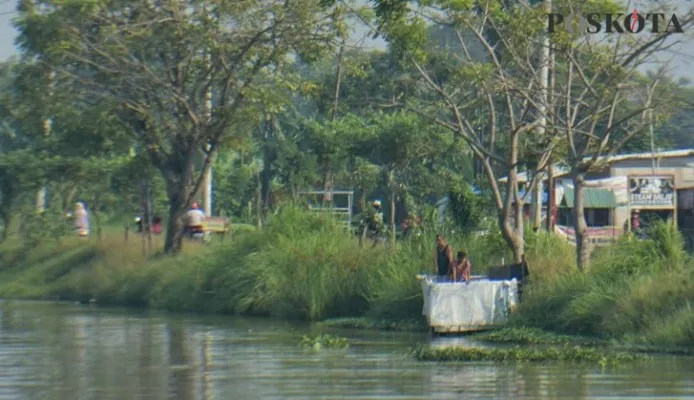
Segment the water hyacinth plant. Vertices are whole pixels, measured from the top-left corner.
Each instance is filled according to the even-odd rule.
[[[328,349],[345,349],[349,347],[348,339],[328,334],[319,334],[321,335],[310,337],[312,336],[303,336],[299,342],[300,347],[307,348],[315,350]]]

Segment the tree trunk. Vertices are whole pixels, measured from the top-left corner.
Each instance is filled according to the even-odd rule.
[[[396,211],[395,207],[396,203],[395,198],[396,200],[395,191],[391,189],[390,198],[390,216],[391,244],[394,249],[395,241],[395,217]]]
[[[100,203],[100,199],[101,197],[99,193],[97,193],[94,198],[92,206],[92,215],[96,226],[96,230],[97,240],[101,241],[102,237],[102,227],[100,215],[99,211]]]
[[[272,175],[271,166],[273,160],[272,159],[271,151],[269,142],[272,134],[272,127],[270,121],[266,121],[263,134],[264,134],[263,147],[263,164],[261,188],[262,212],[264,217],[266,215],[270,205],[270,196]]]
[[[522,237],[516,231],[512,226],[511,222],[511,215],[505,216],[501,212],[499,218],[499,223],[502,228],[501,230],[503,238],[512,250],[514,262],[519,264],[522,260],[524,252],[524,242]],[[521,229],[522,227],[522,221],[521,223]]]
[[[0,207],[0,218],[3,224],[2,237],[1,235],[0,241],[4,241],[9,237],[10,229],[14,207],[17,199],[17,192],[11,183],[5,183],[2,188]]]
[[[524,254],[524,240],[522,235],[523,231],[523,205],[521,201],[520,196],[516,196],[517,188],[514,193],[508,194],[503,208],[498,212],[498,221],[502,236],[507,244],[512,250],[515,263],[520,263]],[[509,173],[509,181],[516,182],[516,171]],[[507,190],[514,191],[515,183],[507,185]],[[512,217],[512,211],[515,207],[515,224]],[[515,198],[516,204],[512,203]]]
[[[548,103],[549,96],[548,91],[549,85],[550,63],[550,48],[551,44],[549,34],[544,34],[540,51],[539,66],[540,67],[539,76],[540,96],[541,98],[538,109],[540,123],[537,129],[537,137],[541,138],[546,135]],[[535,231],[539,229],[541,225],[543,185],[542,179],[537,179],[535,190],[533,194],[533,202],[532,206],[533,220],[533,228]],[[552,4],[551,0],[544,0],[543,7],[546,13],[551,13],[552,9]]]
[[[590,245],[587,233],[587,225],[584,212],[584,197],[583,188],[585,180],[585,173],[581,172],[573,172],[572,177],[574,188],[574,206],[573,210],[574,218],[574,227],[576,243],[576,257],[578,269],[582,271],[588,266],[590,254]]]
[[[548,194],[547,209],[546,228],[548,232],[553,232],[553,221],[555,205],[556,200],[555,197],[555,187],[554,168],[551,157],[549,161],[548,174]]]
[[[294,174],[291,174],[289,180],[289,185],[291,193],[292,199],[294,203],[298,202],[299,198],[298,194],[299,190],[296,184],[294,183],[295,179],[293,175]]]
[[[515,222],[514,239],[512,249],[515,264],[516,263],[521,263],[524,255],[524,247],[525,243],[524,238],[524,203],[518,191],[518,187],[516,185],[515,194],[516,201],[515,204]]]
[[[37,193],[36,204],[36,208],[38,212],[43,212],[47,205],[46,197],[47,193],[46,184],[45,181],[42,186]],[[47,74],[47,97],[50,98],[53,96],[55,76],[55,72],[49,67]],[[51,116],[47,116],[43,121],[42,128],[43,137],[47,138],[51,136],[52,128],[52,120]]]
[[[499,212],[499,223],[503,238],[512,250],[515,263],[521,263],[524,252],[523,225],[523,203],[518,190],[518,153],[519,144],[517,135],[513,135],[511,142],[511,147],[509,157],[509,164],[514,166],[509,171],[507,178],[505,199],[503,204],[497,203],[502,206]],[[488,162],[485,166],[490,182],[494,177]],[[513,222],[511,216],[515,205],[515,225]]]
[[[335,84],[333,101],[331,113],[331,120],[335,121],[338,115],[339,98],[343,71],[342,62],[345,49],[345,40],[343,40],[338,53],[337,58],[336,83]],[[332,205],[333,200],[332,196],[333,184],[333,160],[329,159],[324,163],[323,190],[325,192],[320,206],[324,206],[326,202]]]
[[[152,197],[151,190],[151,182],[147,181],[145,188],[145,194],[146,216],[147,232],[146,230],[148,244],[148,248],[150,255],[153,251],[152,225],[153,217]]]
[[[203,183],[202,176],[196,173],[196,168],[195,159],[198,153],[198,146],[191,146],[187,152],[178,153],[175,159],[168,158],[163,164],[159,162],[159,169],[163,176],[166,183],[167,195],[169,203],[169,217],[165,241],[164,251],[168,254],[174,254],[181,251],[183,243],[183,238],[184,218],[186,211],[193,201],[193,196],[199,194],[200,187]],[[205,167],[206,161],[203,165],[203,171]]]
[[[360,190],[360,207],[362,215],[363,215],[366,209],[366,196],[367,194],[364,187],[361,187]]]
[[[168,223],[165,241],[165,245],[164,249],[166,253],[173,254],[180,252],[182,247],[184,222],[183,219],[186,207],[185,200],[188,193],[184,190],[180,190],[179,193],[174,196],[169,196],[169,208]]]
[[[262,182],[260,174],[256,174],[256,225],[258,229],[262,228]]]
[[[213,171],[212,167],[214,160],[215,154],[209,154],[210,160],[208,164],[202,173],[204,174],[202,185],[202,193],[203,203],[202,205],[206,216],[212,216],[213,212],[212,208],[213,206],[213,193],[212,189]]]
[[[362,248],[366,235],[366,228],[364,224],[364,221],[366,209],[366,195],[365,188],[361,185],[359,189],[360,191],[359,203],[360,209],[360,216],[361,214],[360,222],[361,226],[360,227],[361,231],[359,237],[359,244]]]
[[[148,220],[147,216],[148,210],[147,211],[146,191],[145,184],[143,180],[140,184],[140,202],[142,210],[143,210],[140,222],[141,229],[141,233],[142,253],[143,257],[147,257],[148,254],[147,249],[147,231],[150,229],[147,225]]]
[[[544,189],[542,179],[538,178],[536,185],[533,190],[533,202],[532,206],[533,210],[533,219],[532,226],[534,231],[538,231],[541,226],[542,220],[542,200]]]
[[[9,236],[10,225],[11,221],[10,214],[9,210],[5,211],[4,206],[0,211],[0,219],[2,220],[3,226],[2,234],[0,237],[0,242],[5,241]]]
[[[192,157],[188,157],[188,166],[179,171],[167,171],[165,174],[166,180],[167,194],[169,205],[168,222],[164,250],[168,254],[174,254],[180,252],[183,242],[184,216],[194,193],[200,188],[194,187],[193,180],[193,173],[194,165]]]

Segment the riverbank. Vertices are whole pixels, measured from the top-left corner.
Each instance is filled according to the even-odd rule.
[[[121,232],[106,233],[101,241],[70,238],[28,249],[10,241],[0,245],[0,297],[24,299],[56,298],[107,305],[146,307],[177,311],[270,316],[287,319],[318,321],[337,327],[418,330],[423,328],[421,288],[414,276],[430,266],[433,231],[425,237],[399,243],[395,252],[381,248],[360,248],[358,241],[330,220],[290,208],[272,218],[262,231],[239,234],[232,241],[202,246],[188,242],[182,254],[173,258],[161,256],[143,257],[141,240],[132,238],[126,243]],[[579,335],[620,343],[665,346],[691,346],[694,342],[694,262],[684,253],[680,237],[669,228],[659,226],[650,241],[623,241],[609,248],[596,251],[589,271],[579,273],[575,270],[573,249],[556,237],[544,234],[527,234],[527,256],[532,278],[524,293],[524,301],[511,319],[511,325],[572,336]],[[453,237],[449,240],[455,249],[463,249],[472,255],[474,273],[485,273],[478,266],[495,264],[508,254],[498,234],[492,232],[484,237]],[[522,331],[500,331],[486,339],[507,342]],[[155,248],[161,248],[161,238],[155,238]]]

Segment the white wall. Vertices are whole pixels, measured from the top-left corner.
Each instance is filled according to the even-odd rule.
[[[639,175],[674,175],[675,179],[675,188],[679,190],[687,188],[694,188],[694,168],[687,165],[694,162],[694,157],[688,157],[666,158],[655,162],[660,167],[652,168],[652,160],[648,159],[638,160],[626,160],[617,162],[611,166],[611,175],[614,177],[618,176]],[[628,212],[626,207],[614,209],[614,226],[622,227],[629,217]]]
[[[659,167],[652,169],[652,161],[648,159],[640,160],[627,160],[618,162],[612,165],[611,170],[611,176],[617,176],[640,175],[650,175],[654,173],[657,175],[675,175],[675,185],[677,189],[694,188],[694,168],[688,166],[689,163],[694,164],[694,157],[679,157],[673,158],[663,159],[659,161]]]

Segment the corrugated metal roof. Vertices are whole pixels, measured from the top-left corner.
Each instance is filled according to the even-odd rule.
[[[674,150],[655,152],[636,153],[617,155],[610,157],[601,157],[597,162],[610,164],[621,161],[639,159],[649,159],[653,158],[658,159],[694,156],[694,149],[684,149],[680,150]],[[569,170],[565,165],[555,164],[555,172],[554,177],[566,176],[569,172]],[[527,182],[529,179],[527,173],[523,172],[518,174],[518,182]],[[501,177],[498,181],[502,183],[506,183],[507,177]],[[547,175],[545,172],[543,180],[547,180]],[[584,160],[586,161],[591,158],[587,156]]]
[[[613,192],[609,190],[596,188],[583,188],[584,198],[584,208],[616,208],[618,205]],[[564,195],[560,207],[569,208],[574,208],[574,189],[570,187],[564,187]]]

